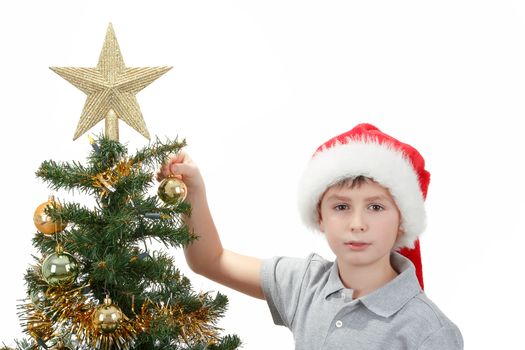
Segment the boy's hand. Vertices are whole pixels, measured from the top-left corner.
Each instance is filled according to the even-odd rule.
[[[197,166],[189,156],[188,154],[181,150],[179,153],[170,157],[166,163],[162,165],[158,172],[156,177],[159,182],[170,175],[180,179],[185,183],[188,188],[188,193],[194,191],[204,189],[204,184],[203,179]]]

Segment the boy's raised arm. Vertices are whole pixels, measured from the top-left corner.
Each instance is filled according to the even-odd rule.
[[[185,221],[191,231],[199,235],[199,239],[190,244],[184,251],[188,265],[193,271],[221,284],[253,297],[264,299],[260,281],[261,260],[241,255],[224,249],[221,242],[208,206],[204,182],[197,166],[185,152],[180,152],[163,165],[157,175],[158,181],[171,174],[183,179],[188,189],[187,200],[192,206],[192,217],[185,217]]]

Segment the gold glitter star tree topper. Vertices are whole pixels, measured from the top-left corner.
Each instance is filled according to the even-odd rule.
[[[108,28],[97,66],[93,68],[75,67],[51,67],[49,68],[85,93],[87,97],[73,140],[75,140],[105,118],[105,133],[108,138],[118,141],[118,119],[121,119],[146,138],[151,139],[135,95],[173,67],[148,67],[130,68],[126,67],[111,23]]]

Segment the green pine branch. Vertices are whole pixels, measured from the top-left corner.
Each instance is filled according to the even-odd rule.
[[[181,149],[187,145],[185,140],[179,141],[176,139],[173,141],[168,140],[164,142],[157,138],[156,139],[153,144],[143,148],[137,151],[134,157],[130,158],[136,163],[143,163],[149,165],[162,164],[167,161],[168,157],[172,154],[178,153]]]

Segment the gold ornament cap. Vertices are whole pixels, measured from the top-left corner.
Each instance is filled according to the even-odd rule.
[[[55,253],[58,255],[60,255],[64,253],[64,249],[62,245],[61,244],[57,244],[55,248]]]

